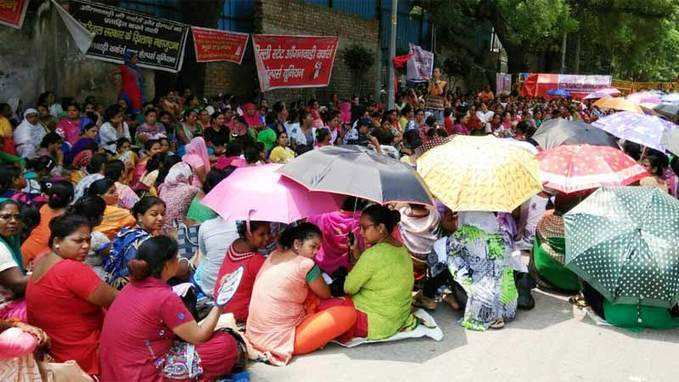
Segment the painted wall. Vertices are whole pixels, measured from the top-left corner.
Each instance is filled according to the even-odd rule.
[[[98,102],[108,106],[116,101],[118,90],[117,77],[110,75],[117,65],[85,57],[78,51],[70,35],[56,11],[49,1],[40,1],[32,0],[21,31],[0,25],[0,99],[0,103],[14,97],[19,97],[25,106],[34,106],[39,94],[47,90],[55,91],[58,100],[65,96],[75,97],[79,101],[90,95],[95,96]],[[154,71],[144,70],[146,88],[144,93],[153,97]]]

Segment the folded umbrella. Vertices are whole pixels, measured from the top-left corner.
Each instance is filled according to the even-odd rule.
[[[676,304],[679,299],[679,201],[655,187],[616,187],[599,189],[573,209],[564,215],[566,246],[566,265],[612,303],[641,304],[668,308]]]
[[[307,217],[320,214],[339,210],[341,206],[342,196],[321,192],[311,192],[295,182],[281,176],[277,171],[282,166],[275,164],[237,168],[231,175],[222,181],[207,194],[200,202],[209,207],[226,220],[251,220],[279,222],[288,224]]]
[[[310,190],[327,192],[358,197],[382,204],[389,202],[403,202],[419,204],[433,205],[432,198],[419,175],[409,165],[394,159],[359,146],[349,145],[345,146],[328,146],[307,152],[284,165],[279,171],[283,175],[301,184]]]
[[[546,189],[550,189],[565,193],[569,193],[607,186],[613,186],[628,185],[640,180],[648,175],[645,169],[634,160],[619,149],[605,146],[577,145],[559,146],[542,152],[537,155],[540,162],[540,176]]]
[[[622,111],[628,111],[642,114],[644,112],[639,105],[632,102],[621,97],[604,97],[593,103],[593,105],[604,109],[610,109]]]
[[[547,120],[543,123],[532,136],[532,139],[538,143],[542,148],[547,149],[562,145],[585,144],[600,146],[618,147],[616,140],[611,135],[600,129],[595,128],[588,124],[581,121],[571,121],[560,118]]]
[[[467,136],[457,135],[449,142],[431,149],[417,160],[418,171],[435,197],[454,211],[493,211],[510,212],[541,190],[542,188],[538,172],[538,163],[534,154],[525,149],[514,144],[508,144],[505,140],[491,136]]]
[[[602,118],[592,123],[592,126],[602,129],[619,138],[627,140],[664,152],[666,147],[662,144],[662,137],[669,131],[677,127],[674,123],[662,119],[658,117],[630,112],[618,112]]]

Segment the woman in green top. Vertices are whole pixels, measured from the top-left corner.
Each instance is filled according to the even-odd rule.
[[[0,318],[6,319],[12,317],[25,320],[25,307],[23,300],[19,300],[24,294],[27,282],[27,275],[26,277],[20,250],[20,245],[18,236],[22,223],[20,219],[20,209],[19,205],[16,201],[9,199],[0,202]]]
[[[358,314],[356,335],[362,337],[366,335],[370,339],[381,339],[390,337],[403,329],[413,328],[418,324],[411,312],[412,294],[414,280],[412,260],[406,248],[390,236],[400,220],[400,213],[380,205],[373,205],[363,210],[360,220],[361,233],[369,247],[360,255],[355,239],[351,245],[352,256],[358,260],[344,282],[344,291],[351,296]],[[361,327],[365,325],[365,316],[367,316],[367,330]]]

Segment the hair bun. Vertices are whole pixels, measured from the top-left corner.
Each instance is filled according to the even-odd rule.
[[[394,210],[390,210],[390,217],[394,224],[394,225],[399,223],[401,220],[401,215],[399,211],[395,209]]]
[[[142,280],[148,277],[150,273],[149,265],[145,260],[133,259],[128,262],[128,268],[133,279],[138,280]]]

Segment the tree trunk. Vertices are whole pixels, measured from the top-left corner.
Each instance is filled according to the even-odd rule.
[[[580,62],[581,42],[581,36],[579,32],[578,33],[576,43],[575,59],[574,70],[575,74],[579,74],[580,72]]]

